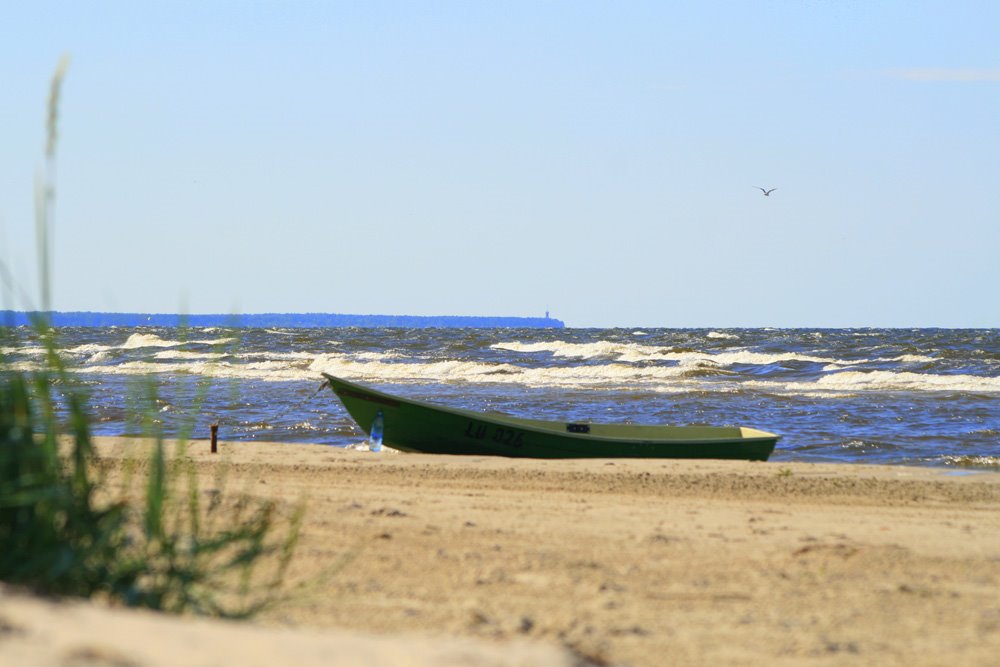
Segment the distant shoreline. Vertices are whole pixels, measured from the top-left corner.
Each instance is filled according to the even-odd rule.
[[[329,313],[198,314],[128,313],[94,312],[55,312],[46,313],[54,327],[101,327],[118,326],[127,327],[150,326],[173,328],[180,327],[215,327],[254,328],[258,327],[301,328],[354,327],[369,328],[396,327],[401,328],[566,328],[563,321],[548,317],[438,316],[337,314]],[[23,326],[31,324],[39,312],[0,310],[0,326]]]

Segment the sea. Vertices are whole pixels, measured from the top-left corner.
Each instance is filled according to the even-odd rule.
[[[380,328],[58,327],[58,344],[73,377],[86,389],[95,434],[121,436],[148,433],[207,439],[214,422],[222,440],[320,444],[335,447],[360,447],[366,437],[323,383],[322,371],[389,392],[449,406],[539,419],[650,424],[747,426],[781,434],[771,460],[933,466],[964,472],[1000,470],[1000,329],[936,329]],[[15,326],[1,339],[3,366],[29,370],[44,362],[44,349],[33,329]]]

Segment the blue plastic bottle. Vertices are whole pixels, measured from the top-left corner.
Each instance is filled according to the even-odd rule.
[[[368,443],[370,452],[380,452],[382,448],[382,443],[384,427],[384,420],[382,411],[380,409],[377,413],[372,423]]]

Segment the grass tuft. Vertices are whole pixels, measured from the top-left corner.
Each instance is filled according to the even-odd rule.
[[[297,541],[304,508],[299,507],[286,517],[274,503],[242,495],[213,499],[211,507],[201,507],[198,478],[182,443],[169,461],[164,441],[158,437],[146,462],[142,502],[130,502],[127,485],[116,489],[106,481],[91,438],[84,391],[59,361],[55,366],[25,373],[0,366],[0,580],[25,586],[44,594],[89,597],[99,595],[132,606],[228,617],[249,617],[276,601]],[[69,416],[63,424],[56,416],[59,402]],[[269,573],[263,580],[256,574],[265,562]]]
[[[215,493],[208,507],[202,507],[197,473],[185,453],[185,435],[169,460],[156,417],[156,389],[152,379],[144,383],[132,401],[138,421],[150,427],[154,447],[143,467],[146,478],[136,477],[127,469],[122,483],[109,484],[91,438],[87,391],[67,366],[49,317],[49,232],[55,192],[53,182],[60,90],[69,59],[63,58],[53,77],[48,107],[47,169],[36,187],[36,223],[38,235],[42,310],[37,312],[31,329],[44,348],[43,362],[31,369],[15,368],[4,358],[3,347],[22,347],[24,334],[13,327],[0,327],[0,581],[21,585],[44,594],[89,597],[100,596],[132,606],[240,618],[250,616],[279,600],[281,588],[298,539],[304,507],[287,512],[270,501]],[[0,276],[8,293],[14,286],[7,267],[0,265]],[[132,482],[138,480],[144,487],[141,499],[133,498]],[[193,405],[186,418],[193,420],[199,406]],[[199,402],[208,388],[199,386]]]

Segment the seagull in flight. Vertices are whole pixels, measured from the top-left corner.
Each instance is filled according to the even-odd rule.
[[[772,188],[768,190],[766,190],[763,188],[758,186],[754,186],[756,187],[762,191],[764,196],[770,196],[770,193],[776,190],[778,188]]]

